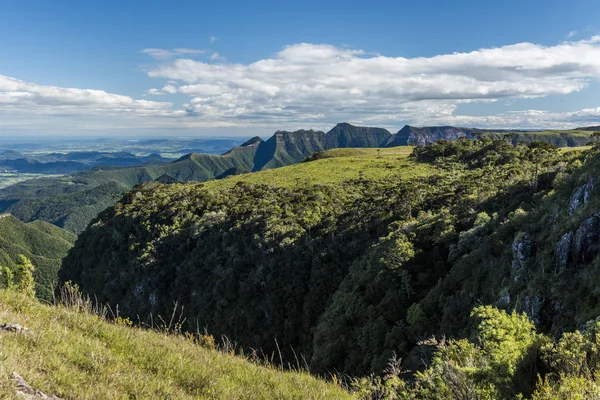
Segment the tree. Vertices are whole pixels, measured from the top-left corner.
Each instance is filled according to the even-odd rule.
[[[14,283],[14,276],[13,271],[9,268],[4,266],[0,266],[0,284],[2,288],[7,288],[9,289],[13,287]]]
[[[14,273],[14,286],[16,290],[27,295],[31,297],[35,297],[35,283],[33,275],[33,272],[35,268],[34,266],[28,258],[22,255],[19,255],[17,264]]]
[[[512,144],[515,137],[515,134],[513,133],[508,133],[503,135],[503,139],[507,141],[510,144]]]

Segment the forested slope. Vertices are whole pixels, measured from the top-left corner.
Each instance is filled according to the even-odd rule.
[[[77,281],[83,290],[119,307],[127,315],[167,314],[174,301],[183,306],[191,322],[196,320],[215,334],[225,334],[245,346],[273,351],[276,337],[286,358],[294,356],[291,348],[305,355],[315,373],[335,370],[358,375],[382,370],[394,352],[402,356],[410,370],[423,366],[417,343],[431,335],[468,336],[472,331],[468,313],[481,302],[525,311],[548,333],[571,329],[600,313],[595,300],[593,259],[596,255],[593,238],[582,244],[587,234],[576,233],[580,224],[593,224],[595,194],[582,195],[587,203],[569,215],[569,196],[597,170],[598,158],[591,153],[561,152],[544,143],[515,147],[505,141],[487,140],[443,142],[415,148],[410,166],[393,174],[352,177],[317,185],[300,181],[280,186],[252,183],[260,174],[230,178],[239,183],[220,187],[214,184],[141,185],[101,215],[82,235],[64,263],[60,279]],[[555,265],[556,246],[570,229],[574,248],[565,269]],[[331,161],[328,157],[287,168],[319,170],[319,163]],[[425,176],[411,173],[420,165],[429,168]]]
[[[62,260],[75,241],[74,235],[44,221],[36,221],[25,224],[9,214],[1,214],[0,219],[0,266],[14,269],[19,261],[19,254],[27,257],[35,267],[34,275],[37,285],[37,293],[40,298],[47,301],[51,301],[53,297],[53,292],[58,281],[58,273]]]

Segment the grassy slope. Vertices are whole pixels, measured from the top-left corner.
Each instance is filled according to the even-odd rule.
[[[351,397],[348,393],[333,385],[312,377],[307,373],[289,372],[283,373],[276,369],[256,365],[239,357],[203,348],[182,337],[108,323],[96,316],[72,311],[62,307],[46,306],[10,291],[1,290],[0,295],[0,322],[17,323],[32,330],[34,335],[17,335],[13,333],[1,333],[0,361],[0,398],[16,398],[14,382],[9,378],[13,371],[19,373],[35,389],[67,399],[119,399],[128,398],[151,399],[289,399],[342,399]]]
[[[74,235],[44,221],[37,221],[25,224],[11,215],[0,217],[0,266],[14,267],[19,254],[26,256],[32,261],[36,268],[35,274],[38,295],[45,300],[51,300],[53,289],[57,282],[57,272],[60,267],[61,261],[76,240]]]
[[[378,149],[371,148],[351,149],[344,148],[334,149],[315,155],[316,160],[279,168],[261,171],[257,173],[245,174],[228,177],[222,180],[207,182],[205,186],[214,189],[230,187],[239,182],[258,184],[268,184],[287,187],[299,184],[334,184],[358,178],[362,175],[367,179],[375,179],[400,174],[407,177],[422,176],[428,175],[433,168],[429,165],[415,162],[407,157],[414,149],[408,145],[399,147]]]

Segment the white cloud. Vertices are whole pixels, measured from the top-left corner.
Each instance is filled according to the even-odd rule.
[[[167,79],[177,83],[170,84],[180,93],[190,96],[190,109],[201,119],[229,119],[241,125],[263,123],[283,124],[297,121],[334,122],[353,118],[364,121],[427,120],[451,119],[459,103],[542,97],[555,94],[564,95],[585,89],[591,80],[600,80],[600,36],[577,42],[566,42],[553,46],[543,46],[530,43],[522,43],[495,48],[482,49],[466,53],[455,53],[430,57],[409,58],[369,55],[363,51],[326,45],[302,44],[288,46],[272,57],[249,64],[222,63],[214,64],[188,59],[178,59],[156,66],[147,72],[150,77]]]
[[[578,32],[576,31],[571,31],[567,34],[567,38],[572,38],[577,35]]]
[[[217,41],[220,39],[219,38],[211,35],[210,37],[209,35],[209,41],[212,45],[213,44]]]
[[[594,108],[584,109],[573,112],[550,112],[542,110],[530,110],[510,112],[487,116],[474,116],[454,115],[429,119],[427,124],[431,125],[440,124],[445,124],[461,126],[515,128],[535,128],[533,129],[553,128],[557,129],[599,125],[600,117],[600,107]],[[424,124],[422,120],[420,124]]]
[[[222,56],[217,52],[213,52],[210,56],[209,58],[211,61],[215,61],[224,62],[227,60],[226,57]]]
[[[177,57],[187,56],[191,56],[204,54],[208,51],[200,49],[178,48],[170,50],[157,48],[148,48],[141,51],[141,52],[150,56],[158,60],[166,60]]]
[[[98,90],[43,86],[0,75],[0,126],[33,121],[36,115],[61,117],[83,125],[83,117],[102,119],[104,125],[119,126],[125,119],[131,125],[168,129],[200,129],[218,127],[261,129],[328,128],[339,121],[398,129],[405,123],[420,125],[450,124],[466,126],[530,128],[561,128],[579,125],[597,125],[600,120],[600,107],[568,112],[551,112],[536,110],[511,112],[515,99],[563,95],[585,90],[593,80],[600,81],[600,35],[585,40],[568,41],[552,46],[524,43],[428,57],[404,58],[368,53],[360,49],[303,43],[285,47],[271,57],[246,64],[228,62],[217,53],[193,49],[146,49],[142,51],[158,61],[146,71],[160,83],[147,91],[147,95],[169,95],[168,99],[179,99],[182,104],[175,107],[171,102],[148,101]],[[461,103],[498,103],[496,115],[480,116],[460,115]],[[189,58],[204,53],[205,61]]]
[[[45,86],[27,82],[10,77],[0,75],[0,113],[8,114],[21,113],[34,114],[111,115],[139,115],[172,116],[182,113],[174,110],[172,103],[141,100],[136,100],[130,97],[106,92],[101,90],[69,88],[65,88],[53,86]]]

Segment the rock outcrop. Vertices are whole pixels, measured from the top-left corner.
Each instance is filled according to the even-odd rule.
[[[409,145],[425,145],[440,140],[453,140],[471,137],[470,131],[450,126],[428,127],[415,127],[406,125],[390,139],[387,145],[388,147]]]
[[[526,264],[528,260],[533,256],[533,241],[530,235],[527,233],[520,232],[516,236],[511,246],[513,255],[512,268],[516,270],[523,268]]]
[[[5,324],[0,325],[0,332],[13,332],[19,334],[31,334],[33,333],[30,329],[22,327],[21,325],[17,324],[7,323],[3,323]]]
[[[591,216],[586,218],[575,232],[571,248],[572,254],[572,260],[577,263],[582,263],[582,264],[591,262],[600,252],[600,212],[597,212]]]
[[[540,322],[540,314],[542,305],[542,301],[539,296],[526,296],[523,303],[523,310],[527,315],[534,323],[539,324]]]
[[[574,191],[569,200],[568,210],[570,216],[582,205],[586,204],[589,200],[594,189],[595,179],[592,177],[583,185],[579,187]]]
[[[554,254],[558,273],[566,268],[567,268],[571,251],[571,248],[573,240],[573,231],[566,232],[568,233],[563,234],[560,240],[555,247]]]
[[[21,397],[28,400],[38,399],[51,400],[60,400],[60,398],[54,395],[49,395],[33,388],[25,381],[25,379],[15,372],[13,372],[12,375],[16,383],[16,393]]]

